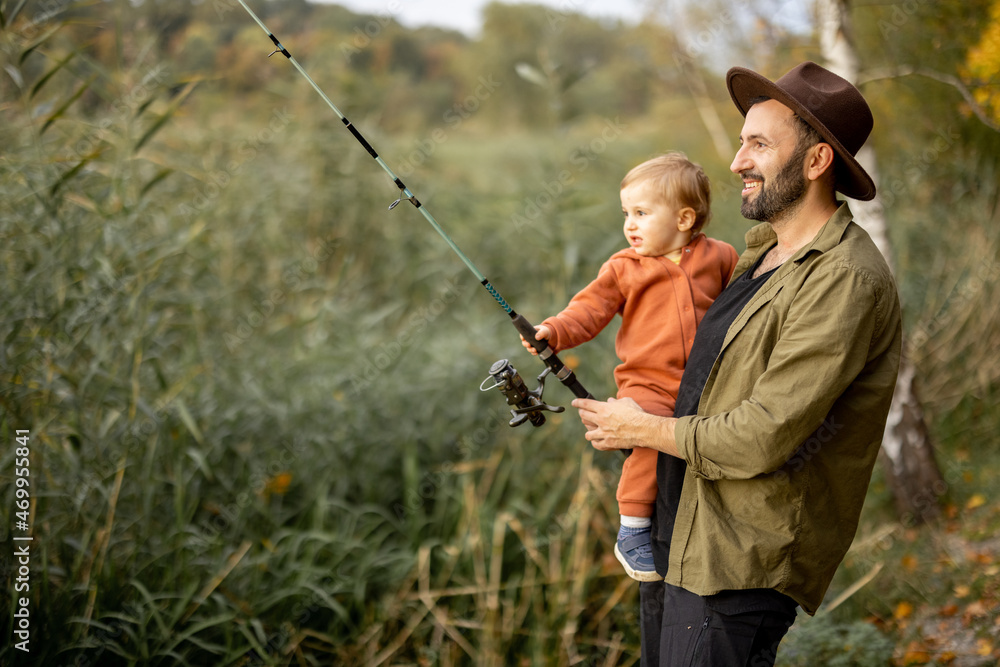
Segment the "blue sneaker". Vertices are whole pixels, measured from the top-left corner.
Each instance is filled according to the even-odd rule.
[[[651,543],[651,531],[649,527],[639,529],[620,527],[614,551],[617,558],[623,566],[628,576],[638,581],[659,581],[663,578],[655,572]]]

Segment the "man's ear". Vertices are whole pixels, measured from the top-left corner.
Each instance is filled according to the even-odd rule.
[[[810,149],[806,163],[806,178],[813,181],[818,179],[829,170],[830,175],[833,173],[833,167],[835,159],[835,153],[832,147],[828,144],[824,142],[819,142]]]
[[[691,230],[695,223],[698,216],[692,207],[682,207],[678,213],[677,227],[679,231],[685,232]]]

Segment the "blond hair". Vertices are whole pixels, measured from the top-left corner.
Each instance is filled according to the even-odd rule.
[[[696,219],[691,231],[695,234],[708,224],[711,217],[711,196],[709,180],[701,167],[690,161],[683,152],[669,152],[644,162],[631,169],[622,180],[621,189],[639,181],[651,181],[666,202],[681,207],[690,207],[695,211]]]

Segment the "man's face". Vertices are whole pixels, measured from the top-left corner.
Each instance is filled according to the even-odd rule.
[[[803,162],[808,147],[798,151],[798,136],[792,110],[774,99],[753,105],[748,111],[740,138],[740,146],[730,170],[739,175],[745,184],[742,193],[741,214],[748,219],[769,222],[776,222],[794,212],[806,189],[807,183],[804,175]]]

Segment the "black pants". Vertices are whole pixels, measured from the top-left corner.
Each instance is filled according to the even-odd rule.
[[[703,597],[663,582],[642,582],[640,586],[640,614],[642,641],[641,667],[771,667],[775,662],[778,645],[795,619],[794,607],[781,609],[779,605],[769,604],[768,596],[755,591],[731,592],[724,595]]]

